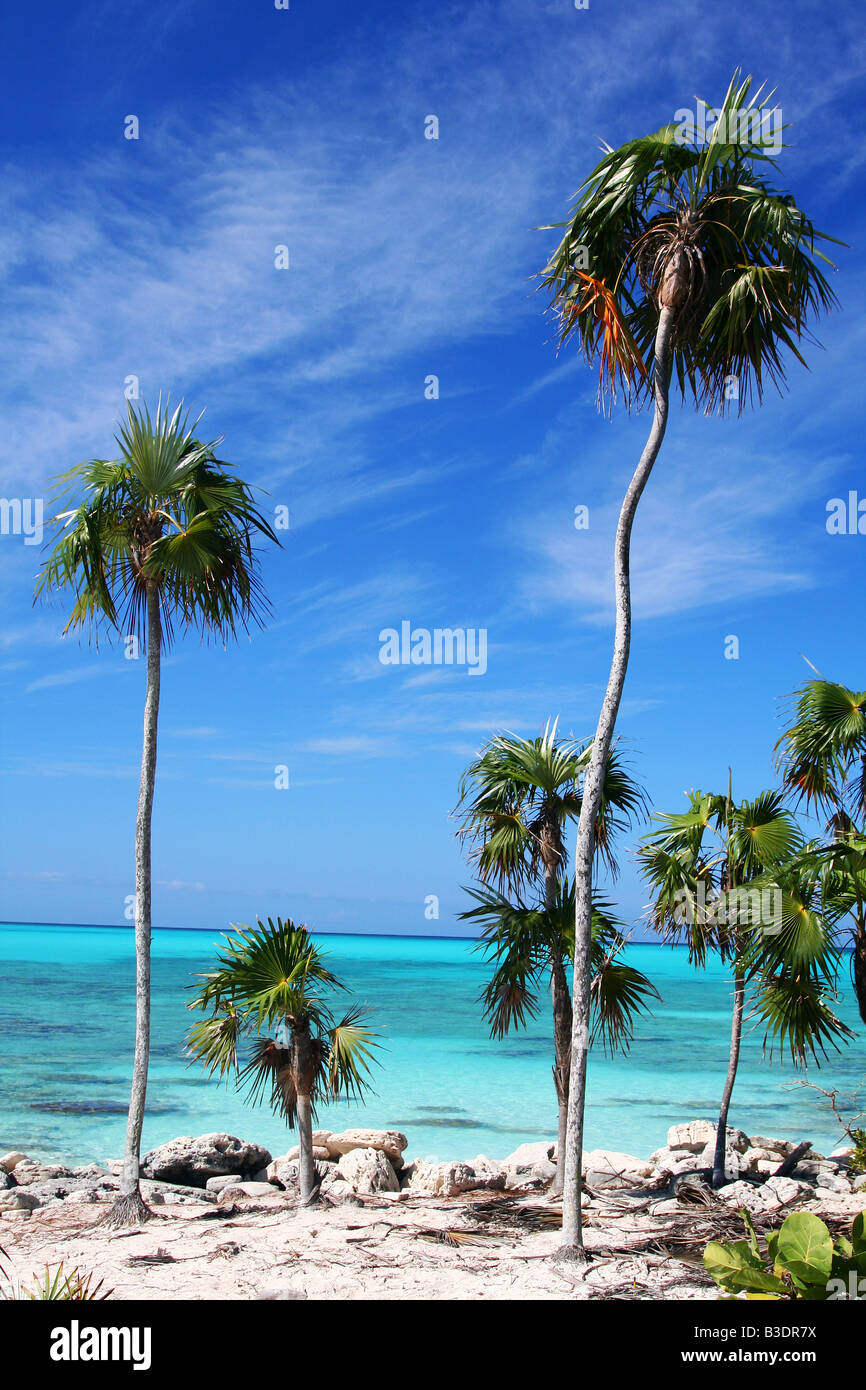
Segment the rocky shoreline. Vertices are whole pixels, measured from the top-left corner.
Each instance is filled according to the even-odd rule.
[[[133,1229],[113,1230],[102,1221],[119,1187],[119,1163],[68,1168],[15,1152],[0,1156],[0,1275],[24,1293],[59,1264],[92,1273],[113,1299],[531,1300],[614,1299],[714,1300],[719,1295],[700,1258],[709,1240],[740,1240],[744,1207],[764,1234],[778,1227],[791,1209],[814,1211],[839,1235],[849,1234],[853,1218],[866,1207],[866,1176],[852,1171],[849,1152],[842,1150],[825,1157],[800,1144],[728,1130],[727,1183],[716,1193],[705,1182],[715,1137],[712,1122],[699,1120],[670,1128],[665,1146],[646,1159],[601,1148],[585,1154],[585,1239],[593,1260],[578,1272],[553,1258],[560,1242],[561,1208],[551,1192],[555,1154],[553,1141],[525,1144],[506,1158],[437,1163],[406,1159],[407,1137],[391,1129],[316,1133],[317,1200],[304,1205],[299,1198],[297,1151],[275,1157],[257,1144],[224,1134],[178,1138],[145,1155],[141,1187],[154,1218]]]
[[[394,1200],[412,1197],[450,1198],[473,1192],[543,1193],[550,1185],[556,1172],[554,1142],[526,1143],[501,1161],[481,1155],[472,1160],[430,1163],[418,1158],[406,1163],[407,1136],[395,1130],[349,1129],[341,1132],[315,1131],[313,1139],[319,1186],[317,1196],[333,1205],[364,1195]],[[152,1205],[212,1202],[220,1205],[297,1201],[299,1165],[297,1147],[276,1158],[261,1146],[224,1133],[174,1139],[145,1154],[141,1169],[142,1196]],[[726,1184],[715,1194],[718,1201],[754,1212],[767,1212],[817,1200],[858,1212],[866,1203],[866,1174],[851,1172],[850,1150],[842,1147],[826,1158],[807,1145],[728,1130],[725,1162]],[[597,1149],[584,1154],[583,1173],[589,1202],[595,1192],[622,1190],[657,1192],[659,1200],[649,1210],[664,1210],[664,1204],[679,1204],[683,1185],[705,1184],[713,1159],[716,1127],[708,1120],[695,1120],[670,1128],[666,1145],[645,1160],[618,1151]],[[33,1211],[62,1204],[110,1202],[118,1190],[120,1162],[71,1168],[14,1151],[0,1157],[0,1220],[27,1219]]]

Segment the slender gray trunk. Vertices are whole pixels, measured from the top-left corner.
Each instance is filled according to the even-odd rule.
[[[719,1188],[725,1183],[725,1162],[727,1122],[731,1098],[737,1074],[743,1024],[745,993],[745,978],[738,954],[734,980],[734,1001],[728,1071],[721,1102],[714,1157],[712,1185],[715,1190]]]
[[[655,340],[653,379],[654,414],[649,436],[623,501],[616,534],[614,558],[616,621],[612,662],[584,786],[575,860],[576,906],[571,1062],[563,1192],[563,1254],[583,1256],[581,1169],[590,1024],[590,963],[593,869],[597,822],[602,797],[604,773],[627,672],[631,623],[630,574],[630,538],[636,510],[661,446],[667,424],[670,369],[670,344],[675,310],[662,307]]]
[[[151,1214],[140,1197],[139,1176],[141,1137],[145,1108],[150,1038],[151,863],[151,826],[156,767],[161,658],[161,626],[159,593],[157,585],[150,583],[146,595],[147,619],[146,691],[142,755],[136,827],[135,867],[136,1026],[133,1070],[124,1159],[120,1183],[120,1197],[109,1214],[112,1224],[133,1224]]]
[[[561,954],[552,948],[549,957],[554,1033],[555,1058],[553,1076],[558,1105],[557,1163],[550,1195],[556,1198],[562,1194],[568,1101],[572,1016],[571,1003],[567,977]],[[552,866],[545,869],[545,899],[547,910],[552,910],[556,903],[558,884],[557,874]]]

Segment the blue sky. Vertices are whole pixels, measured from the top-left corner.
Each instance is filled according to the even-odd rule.
[[[114,3],[15,5],[5,31],[13,56],[2,92],[2,496],[43,497],[53,474],[84,457],[108,456],[130,374],[150,402],[162,391],[206,411],[204,430],[226,437],[220,453],[292,515],[283,550],[262,557],[274,611],[268,630],[226,652],[183,640],[165,662],[154,836],[154,924],[213,928],[278,912],[330,931],[457,932],[466,872],[449,818],[461,770],[493,728],[533,734],[553,715],[574,735],[591,734],[608,669],[612,627],[610,553],[618,503],[648,428],[646,416],[597,415],[594,374],[555,345],[534,281],[554,238],[534,228],[561,218],[599,148],[660,127],[698,97],[719,102],[735,65],[775,87],[789,130],[779,176],[821,228],[846,241],[834,282],[843,309],[822,324],[808,372],[792,364],[789,394],[739,418],[709,419],[677,406],[635,530],[635,641],[619,732],[656,809],[678,809],[688,786],[722,787],[729,762],[741,797],[770,784],[780,699],[808,674],[801,652],[828,676],[862,687],[864,536],[828,536],[827,501],[866,491],[862,449],[864,84],[866,45],[858,6],[756,3],[736,10],[689,3],[523,0],[463,5],[293,3],[281,12],[266,0]],[[133,885],[132,850],[145,671],[118,648],[59,639],[64,604],[30,605],[40,549],[2,535],[0,916],[9,920],[120,923]],[[487,629],[487,670],[381,665],[378,633],[401,625]],[[625,845],[617,899],[628,922],[638,920],[644,900]],[[575,506],[589,506],[589,530],[574,529]],[[289,247],[289,270],[274,268],[275,246]],[[439,117],[439,140],[424,139],[426,116]],[[128,115],[139,117],[139,140],[123,138]],[[728,635],[739,637],[739,660],[723,657]],[[273,786],[278,765],[289,767],[289,790]],[[439,897],[439,919],[424,918],[428,895]],[[439,399],[424,398],[428,376],[439,377]]]

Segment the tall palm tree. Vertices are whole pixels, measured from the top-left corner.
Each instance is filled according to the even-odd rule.
[[[376,1043],[372,1032],[363,1025],[367,1010],[355,1005],[338,1022],[331,1011],[327,995],[345,988],[326,966],[325,959],[302,924],[269,918],[266,925],[257,920],[256,930],[239,926],[234,937],[224,936],[217,969],[201,977],[206,982],[189,1007],[208,1015],[189,1030],[188,1042],[191,1054],[222,1079],[233,1073],[255,1104],[268,1097],[272,1108],[298,1130],[301,1202],[307,1203],[315,1198],[318,1183],[312,1149],[312,1124],[317,1101],[362,1096]],[[249,1059],[241,1066],[240,1048],[249,1044]]]
[[[225,642],[253,623],[260,625],[268,609],[252,541],[256,532],[279,544],[271,527],[254,506],[251,491],[214,453],[222,438],[200,444],[180,404],[171,416],[160,400],[155,415],[128,402],[126,421],[115,436],[121,455],[115,460],[91,460],[72,467],[60,480],[65,494],[77,500],[53,519],[60,529],[37,583],[37,597],[54,590],[72,589],[75,599],[64,632],[87,627],[98,635],[101,629],[135,639],[146,653],[146,696],[135,844],[136,1029],[131,1094],[120,1194],[105,1219],[113,1225],[135,1224],[151,1215],[139,1190],[140,1145],[145,1106],[150,1039],[151,826],[155,782],[162,649],[170,646],[176,626]]]
[[[687,813],[658,815],[662,826],[644,839],[637,856],[653,895],[650,910],[652,925],[673,943],[686,941],[691,961],[702,967],[712,951],[730,966],[734,984],[729,1064],[721,1100],[713,1165],[713,1186],[724,1184],[727,1120],[737,1073],[746,1005],[764,1028],[765,1040],[800,1064],[851,1033],[829,1007],[839,960],[831,923],[823,915],[817,886],[795,861],[803,838],[793,818],[784,810],[782,793],[764,791],[756,799],[736,804],[731,797],[730,778],[727,796],[691,791]]]
[[[603,773],[627,673],[631,631],[630,542],[636,511],[665,436],[672,372],[680,392],[708,410],[724,409],[735,380],[740,409],[748,398],[760,402],[766,380],[781,388],[785,379],[785,351],[803,361],[798,345],[814,316],[835,306],[835,297],[817,261],[831,264],[816,243],[833,239],[817,231],[789,194],[778,192],[764,174],[773,163],[765,133],[769,102],[736,72],[708,140],[696,131],[690,144],[681,126],[670,125],[615,149],[605,145],[603,157],[579,189],[561,241],[542,274],[558,323],[560,344],[575,339],[588,363],[600,363],[600,401],[621,386],[638,401],[652,400],[653,418],[647,441],[621,506],[614,548],[616,619],[612,661],[586,780],[575,867],[577,887],[573,1038],[562,1255],[584,1260],[580,1195],[580,1171],[588,1046],[589,958],[596,820],[602,794]],[[579,268],[585,252],[590,269]]]
[[[861,1018],[866,1022],[866,879],[863,862],[863,838],[866,833],[866,691],[857,692],[842,685],[820,678],[806,682],[796,693],[786,727],[775,748],[784,786],[797,802],[814,805],[828,817],[826,829],[832,838],[825,850],[812,845],[813,867],[830,872],[824,883],[833,902],[847,902],[853,925],[852,975]]]
[[[548,913],[554,913],[567,866],[566,828],[580,816],[584,783],[592,745],[557,739],[557,723],[549,720],[541,737],[525,740],[509,733],[493,736],[463,776],[456,813],[461,822],[460,836],[468,845],[482,882],[519,892],[541,880],[540,896]],[[554,1079],[558,1102],[558,1161],[554,1193],[562,1191],[564,1142],[567,1114],[572,1024],[572,1008],[566,966],[570,953],[556,947],[549,951],[555,1054]],[[616,832],[626,827],[645,806],[643,793],[627,773],[617,749],[609,749],[598,816],[597,851],[615,873],[612,842]]]
[[[479,947],[495,968],[481,997],[493,1037],[504,1038],[512,1029],[525,1027],[539,1012],[539,993],[549,972],[565,981],[564,995],[555,992],[554,1022],[555,1062],[553,1071],[560,1116],[559,1143],[563,1143],[568,1079],[568,1051],[572,1014],[566,970],[573,957],[574,933],[574,887],[559,879],[554,900],[528,907],[517,893],[510,896],[489,885],[467,890],[477,905],[458,915],[482,926]],[[591,994],[592,1036],[610,1050],[628,1051],[638,1015],[647,1009],[651,997],[661,997],[645,974],[620,959],[626,940],[609,904],[596,895],[593,910],[591,956],[592,978]],[[559,1160],[550,1194],[561,1195],[563,1166]]]

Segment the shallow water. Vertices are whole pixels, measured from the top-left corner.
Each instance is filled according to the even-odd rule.
[[[362,1125],[397,1128],[409,1135],[408,1157],[469,1158],[479,1153],[502,1158],[522,1142],[556,1134],[556,1109],[551,1074],[550,1030],[546,1003],[528,1030],[499,1043],[490,1039],[476,1001],[485,979],[485,964],[464,940],[322,935],[318,939],[352,996],[371,1005],[383,1043],[373,1094],[365,1104],[322,1106],[318,1126],[333,1129]],[[134,1024],[134,943],[131,929],[2,925],[0,929],[0,1151],[14,1147],[76,1163],[122,1155]],[[718,962],[702,973],[690,969],[684,950],[633,944],[627,958],[650,976],[664,999],[639,1023],[629,1055],[608,1057],[598,1048],[591,1058],[586,1143],[645,1155],[663,1144],[669,1124],[715,1113],[725,1074],[730,1012],[730,983]],[[258,1141],[278,1154],[295,1142],[267,1109],[250,1107],[233,1089],[210,1082],[184,1058],[183,1039],[192,1017],[185,1008],[196,973],[212,967],[214,937],[208,932],[162,930],[153,934],[153,1039],[144,1148],[178,1135],[225,1131]],[[811,1139],[823,1153],[839,1141],[839,1131],[823,1099],[792,1084],[798,1074],[790,1064],[762,1061],[761,1038],[752,1032],[745,1040],[730,1122],[752,1133]],[[866,1074],[864,1036],[848,980],[838,1008],[858,1037],[809,1078],[851,1091]]]

